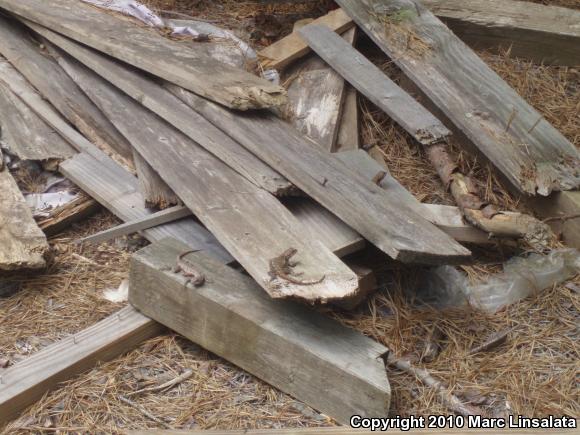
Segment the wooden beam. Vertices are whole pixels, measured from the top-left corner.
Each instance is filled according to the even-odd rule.
[[[420,3],[402,5],[398,0],[336,0],[368,35],[403,71],[421,90],[477,148],[520,193],[528,195],[547,195],[553,190],[568,190],[580,187],[580,176],[577,169],[580,164],[580,159],[577,149],[559,132],[525,101],[427,9]]]
[[[307,54],[310,50],[306,43],[294,32],[286,37],[270,45],[258,53],[260,59],[263,67],[281,70],[295,60]],[[313,23],[324,25],[339,33],[344,32],[355,25],[352,21],[341,9],[337,9],[313,21]]]
[[[169,93],[154,81],[125,67],[111,59],[46,29],[33,24],[27,23],[36,31],[63,50],[149,109],[206,149],[239,173],[255,184],[276,195],[287,195],[293,190],[293,186],[277,172],[257,158],[174,96]],[[57,58],[62,62],[62,55]]]
[[[131,148],[129,144],[52,58],[46,52],[41,52],[40,44],[34,42],[27,28],[13,20],[0,16],[0,52],[36,89],[57,111],[83,134],[87,138],[105,151],[113,150],[130,161],[132,159]]]
[[[163,209],[180,204],[180,200],[170,187],[167,185],[159,175],[136,150],[133,150],[133,160],[135,164],[139,186],[139,190],[144,198],[146,207],[154,209]]]
[[[144,218],[153,214],[151,210],[145,208],[143,199],[138,190],[137,179],[121,166],[113,161],[100,161],[84,152],[60,164],[60,171],[88,194],[123,221],[132,221]],[[152,228],[143,231],[143,236],[153,242],[168,237],[173,237],[188,245],[192,249],[199,249],[209,253],[225,263],[233,262],[233,258],[219,243],[209,231],[191,217]]]
[[[31,356],[2,371],[1,375],[0,402],[0,425],[7,423],[28,406],[41,399],[46,392],[56,388],[58,384],[77,375],[101,362],[106,362],[130,350],[143,341],[159,334],[162,329],[161,325],[139,313],[131,307],[126,307],[92,326],[68,338],[54,343],[35,353]]]
[[[67,204],[50,211],[50,216],[36,221],[38,225],[45,235],[49,237],[58,233],[70,227],[73,223],[86,218],[90,216],[100,209],[100,204],[96,201],[84,195],[80,195],[80,197]]]
[[[270,298],[250,278],[199,253],[190,254],[187,258],[206,279],[202,287],[185,286],[185,278],[170,271],[178,255],[188,248],[170,239],[161,243],[149,246],[134,255],[131,262],[129,300],[138,310],[284,392],[289,394],[342,423],[347,423],[351,415],[357,414],[369,416],[386,415],[389,409],[390,389],[382,356],[388,351],[385,347],[359,333],[315,312],[304,306],[288,301],[281,303]]]
[[[39,269],[45,267],[46,263],[44,257],[49,248],[46,237],[35,222],[30,209],[26,203],[14,179],[5,166],[0,172],[0,272],[22,269]]]
[[[51,166],[72,155],[76,152],[68,143],[32,111],[24,102],[8,89],[0,79],[0,136],[4,145],[9,148],[9,153],[21,160],[30,160],[42,162],[46,165]]]
[[[194,213],[248,272],[272,297],[302,299],[310,303],[324,303],[354,297],[358,289],[357,276],[318,240],[309,240],[304,236],[305,230],[297,219],[273,196],[251,183],[180,132],[81,64],[70,58],[66,60],[75,71],[75,80],[112,122]],[[293,271],[276,271],[273,265],[275,260],[290,249],[296,250],[292,260],[298,262]],[[289,273],[294,273],[295,278],[289,277]]]
[[[316,147],[288,124],[271,114],[257,113],[241,116],[202,99],[180,88],[167,84],[173,92],[189,105],[265,162],[275,167],[299,188],[350,226],[366,239],[395,259],[405,262],[432,263],[450,263],[466,261],[471,253],[405,206],[407,201],[396,192],[384,191],[370,181],[353,173],[334,154],[330,154]]]
[[[539,63],[568,66],[580,66],[580,11],[568,8],[532,3],[525,1],[501,0],[422,0],[425,5],[471,47],[479,49],[508,49],[511,56],[527,58]]]
[[[191,42],[186,44],[163,37],[158,31],[141,26],[118,14],[109,13],[82,2],[74,0],[53,0],[49,5],[41,0],[0,0],[0,7],[15,14],[123,61],[152,74],[173,82],[205,97],[231,108],[243,110],[276,106],[285,103],[285,93],[284,89],[240,69],[231,67],[211,58],[203,50],[196,50],[196,46],[204,42]]]

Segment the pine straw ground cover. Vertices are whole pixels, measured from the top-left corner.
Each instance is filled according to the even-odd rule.
[[[580,367],[579,349],[580,277],[525,299],[493,315],[470,308],[439,310],[415,304],[407,289],[413,286],[417,269],[405,268],[382,271],[384,288],[351,313],[327,308],[321,311],[385,344],[397,355],[416,359],[435,330],[439,332],[440,354],[431,362],[420,363],[463,399],[481,407],[489,416],[513,411],[527,416],[564,415],[580,417],[578,374]],[[179,428],[254,428],[334,425],[333,421],[169,331],[120,357],[65,383],[28,409],[21,417],[4,428],[4,433],[58,432],[114,433],[125,429],[174,427]],[[72,244],[76,239],[119,223],[110,214],[103,212],[50,239],[54,254],[44,275],[18,277],[24,287],[18,294],[0,300],[0,359],[6,358],[13,364],[54,341],[86,328],[122,307],[102,298],[102,290],[117,287],[128,274],[128,258],[140,245],[140,239],[131,238],[84,248]],[[503,55],[480,53],[487,63],[579,147],[580,76],[577,69],[539,66]],[[363,98],[360,102],[365,143],[378,143],[394,176],[423,202],[453,204],[432,167],[409,137]],[[391,414],[416,415],[448,413],[433,392],[408,375],[388,368],[393,395]],[[524,210],[519,200],[510,195],[489,168],[455,147],[456,156],[463,170],[476,178],[485,197],[505,209]],[[462,267],[473,281],[499,271],[507,256],[494,249],[476,251],[476,264]],[[202,4],[206,17],[223,17],[224,25],[240,22],[237,15],[209,8],[218,2],[182,2],[173,10],[191,15],[195,3]],[[491,333],[512,328],[507,341],[496,349],[471,355],[468,350],[484,341]],[[135,391],[171,380],[190,369],[193,375],[169,390],[131,395]],[[125,395],[164,423],[155,422],[118,398]],[[396,80],[398,71],[382,56],[371,53],[375,61]],[[247,6],[250,2],[238,2],[238,7]]]

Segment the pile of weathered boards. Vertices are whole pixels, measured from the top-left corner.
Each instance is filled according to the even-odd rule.
[[[339,7],[258,53],[263,69],[277,69],[287,87],[281,87],[250,72],[251,62],[234,42],[212,37],[175,40],[126,17],[74,0],[0,0],[0,115],[3,161],[40,161],[45,170],[58,171],[88,195],[60,210],[41,227],[52,232],[94,209],[95,200],[126,223],[88,239],[95,242],[138,231],[153,244],[135,256],[131,272],[130,302],[142,312],[341,421],[353,414],[386,415],[390,393],[380,356],[388,352],[384,347],[286,299],[314,304],[337,304],[345,308],[356,306],[376,285],[373,270],[355,255],[371,244],[395,261],[424,265],[462,264],[471,260],[469,245],[493,243],[499,238],[523,239],[539,245],[551,236],[549,228],[529,215],[502,212],[481,200],[467,176],[460,173],[446,149],[452,128],[482,154],[515,192],[530,197],[579,188],[579,156],[576,148],[513,90],[426,7],[418,3],[389,0],[338,0]],[[458,207],[420,203],[390,175],[375,146],[360,146],[357,92],[385,112],[422,146],[456,200]],[[46,237],[33,218],[6,164],[0,170],[0,271],[43,269],[48,248]],[[437,118],[353,47],[360,29],[399,66]],[[298,376],[296,371],[309,364],[329,373],[318,379]],[[231,267],[236,261],[252,279]]]

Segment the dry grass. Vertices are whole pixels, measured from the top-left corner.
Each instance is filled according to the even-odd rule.
[[[580,295],[563,285],[542,292],[493,315],[470,309],[450,309],[443,311],[417,306],[407,290],[414,285],[417,269],[386,270],[381,278],[385,288],[352,313],[326,309],[325,313],[390,347],[398,356],[419,356],[431,330],[436,327],[443,332],[439,357],[424,366],[462,397],[476,397],[490,414],[505,411],[507,401],[512,411],[529,416],[559,415],[580,416],[577,386]],[[60,432],[114,433],[129,428],[162,428],[118,398],[144,387],[160,384],[191,368],[194,376],[167,391],[137,395],[130,398],[174,428],[256,428],[330,425],[334,422],[182,338],[169,333],[147,342],[123,356],[67,382],[27,410],[23,416],[5,428],[5,433]],[[81,249],[71,243],[77,238],[111,226],[117,221],[105,212],[50,240],[56,252],[45,275],[18,277],[24,289],[12,297],[0,299],[0,356],[17,362],[47,344],[95,323],[120,307],[101,298],[103,288],[117,287],[128,272],[128,258],[138,245],[134,238],[128,246],[122,241]],[[575,144],[580,147],[578,71],[564,68],[542,67],[508,57],[482,53],[482,57]],[[394,176],[423,202],[453,204],[451,196],[442,188],[436,173],[412,139],[363,98],[362,103],[364,142],[379,144]],[[147,2],[160,10],[171,10],[198,18],[217,20],[219,25],[242,30],[254,16],[257,2],[152,0]],[[405,374],[389,369],[393,398],[392,414],[417,415],[448,413],[432,392]],[[506,209],[521,208],[518,199],[511,196],[495,177],[492,170],[455,147],[455,154],[463,170],[475,177],[486,198]],[[497,252],[480,250],[475,264],[463,269],[473,281],[501,270],[502,258]],[[485,340],[491,333],[513,326],[508,342],[493,351],[468,356],[469,349]],[[398,71],[382,55],[373,59],[395,79]],[[558,4],[580,8],[579,0],[558,0]],[[320,15],[316,8],[299,13]]]

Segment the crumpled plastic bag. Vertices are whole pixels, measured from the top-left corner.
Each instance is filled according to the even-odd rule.
[[[493,313],[513,303],[573,277],[580,272],[580,252],[575,249],[560,249],[553,251],[546,255],[533,253],[525,257],[514,257],[505,263],[502,273],[496,274],[481,282],[471,285],[465,274],[450,266],[443,266],[432,269],[422,277],[421,292],[420,296],[423,301],[439,307],[450,306],[460,306],[468,303],[477,308]]]

